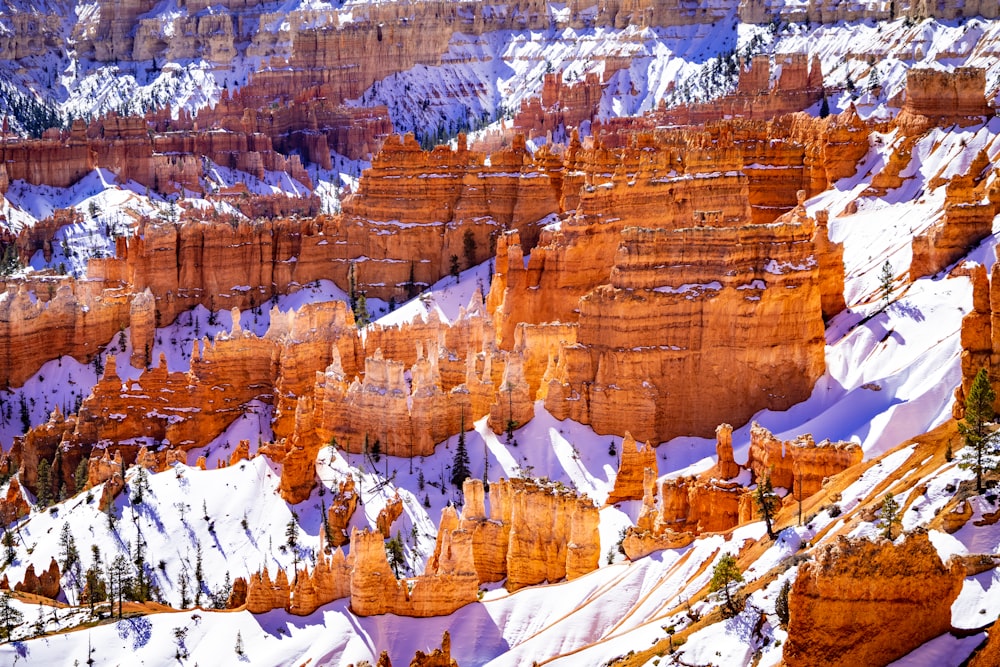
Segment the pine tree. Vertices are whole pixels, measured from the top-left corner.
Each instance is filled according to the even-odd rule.
[[[61,570],[65,573],[71,570],[79,561],[79,554],[68,522],[64,522],[61,530],[59,543],[60,547]]]
[[[899,511],[899,504],[894,498],[893,494],[887,492],[884,496],[880,512],[879,527],[881,528],[883,537],[890,540],[894,539],[894,529],[901,525],[901,517]]]
[[[397,579],[399,578],[399,571],[401,566],[405,563],[403,547],[401,536],[397,531],[397,535],[386,542],[386,551],[387,559]]]
[[[880,286],[884,303],[888,304],[890,300],[892,291],[894,277],[893,274],[893,268],[888,259],[882,266],[880,277]]]
[[[733,592],[733,586],[744,581],[734,556],[730,554],[723,554],[714,567],[710,585],[710,592],[724,591],[725,597],[725,607],[726,615],[730,617],[739,612]]]
[[[24,618],[22,613],[11,605],[9,593],[3,590],[0,594],[0,631],[4,640],[10,640],[14,629],[23,622]]]
[[[240,631],[237,632],[235,647],[234,648],[235,652],[238,656],[243,657],[244,655],[244,647],[243,642]]]
[[[415,297],[417,292],[415,281],[414,263],[411,260],[410,265],[409,277],[406,283],[407,298],[411,299]]]
[[[293,552],[294,570],[297,571],[298,555],[297,547],[298,545],[298,526],[295,517],[293,516],[286,525],[286,529],[285,534],[287,547]]]
[[[357,293],[357,297],[354,306],[354,315],[357,328],[362,328],[370,323],[371,319],[367,306],[366,296],[364,292]]]
[[[47,459],[42,459],[38,462],[37,469],[37,503],[40,508],[45,508],[49,506],[52,500],[51,489],[50,463]]]
[[[456,279],[457,283],[459,279],[460,273],[459,259],[458,256],[454,254],[450,256],[450,275]]]
[[[824,94],[819,112],[819,118],[825,118],[829,116],[831,111],[828,100]]]
[[[4,533],[2,539],[2,545],[4,549],[4,564],[9,565],[14,562],[16,555],[16,541],[13,533],[8,528]]]
[[[202,556],[202,550],[200,542],[196,542],[196,553],[195,574],[194,572],[196,586],[195,593],[194,604],[200,607],[201,601],[202,590],[204,586],[204,578]]]
[[[465,441],[464,416],[464,409],[462,410],[461,424],[455,456],[453,462],[451,474],[451,482],[456,488],[461,489],[465,480],[471,476],[469,468],[470,463]]]
[[[780,589],[775,602],[775,612],[782,627],[787,627],[790,617],[788,602],[788,598],[791,586],[790,580],[786,579],[783,583]]]
[[[121,619],[123,612],[123,603],[126,593],[131,587],[131,579],[128,559],[122,554],[118,554],[111,564],[108,570],[108,575],[109,591],[112,602],[112,613],[115,598],[117,598],[118,604],[118,618]]]
[[[977,493],[982,493],[983,489],[982,477],[984,472],[996,469],[998,452],[996,433],[990,426],[995,416],[993,405],[996,397],[984,367],[977,374],[971,386],[965,402],[965,415],[958,425],[958,429],[965,442],[965,448],[962,453],[960,468],[974,470],[976,474]]]
[[[767,475],[757,484],[757,489],[754,495],[754,499],[758,510],[765,522],[768,535],[773,541],[776,537],[773,527],[773,519],[780,506],[781,501],[774,492],[769,475]]]

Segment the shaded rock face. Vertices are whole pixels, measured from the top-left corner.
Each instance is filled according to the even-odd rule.
[[[803,563],[789,596],[790,620],[783,658],[787,666],[887,664],[951,628],[951,606],[961,590],[965,570],[957,563],[943,564],[924,530],[908,535],[898,546],[883,539],[875,542],[843,537],[817,551],[815,561]]]
[[[0,502],[0,525],[5,527],[22,517],[27,516],[30,512],[30,508],[22,494],[20,486],[16,477],[12,477],[9,483],[6,495]]]

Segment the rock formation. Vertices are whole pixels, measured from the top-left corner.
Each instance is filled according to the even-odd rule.
[[[630,529],[622,544],[629,559],[639,558],[659,549],[685,547],[699,534],[709,532],[726,532],[740,525],[759,519],[753,498],[753,490],[734,480],[743,468],[734,461],[732,446],[732,426],[723,423],[716,430],[717,465],[698,476],[676,477],[658,481],[651,469],[647,469],[643,485],[642,505],[636,526]],[[831,443],[827,440],[817,444],[808,433],[791,441],[781,441],[755,422],[751,428],[750,452],[747,467],[756,482],[768,474],[775,489],[785,489],[786,496],[805,499],[819,491],[827,478],[861,462],[864,453],[856,443]]]
[[[784,663],[790,666],[825,665],[887,664],[951,628],[951,605],[961,590],[965,570],[957,563],[944,564],[923,530],[909,535],[898,545],[885,540],[873,541],[841,537],[834,543],[818,548],[814,561],[803,563],[789,595],[790,622],[783,654]]]
[[[625,500],[641,500],[643,496],[643,481],[646,469],[652,470],[654,477],[658,476],[656,453],[648,441],[641,448],[630,433],[626,432],[622,445],[621,459],[613,488],[607,499],[608,505]]]
[[[864,454],[859,444],[844,442],[831,443],[828,439],[816,444],[809,433],[790,441],[781,441],[766,429],[754,423],[750,430],[751,441],[747,466],[756,481],[770,475],[772,486],[784,488],[803,498],[809,497],[820,490],[825,479],[861,462]]]
[[[985,192],[985,182],[993,170],[985,151],[981,151],[970,165],[966,175],[956,177],[948,182],[946,189],[945,211],[941,220],[923,233],[914,237],[912,243],[912,258],[909,271],[911,279],[939,272],[965,255],[977,244],[992,232],[993,219],[1000,210],[1000,190],[995,187]]]
[[[0,502],[0,526],[6,527],[15,521],[29,514],[30,508],[23,496],[20,485],[16,477],[12,477],[9,482],[6,494]]]
[[[391,537],[391,525],[403,514],[403,503],[397,492],[393,498],[389,499],[384,507],[380,510],[376,520],[376,524],[378,531],[383,537],[387,539]]]
[[[502,580],[506,576],[508,590],[515,590],[524,586],[580,576],[597,568],[600,555],[600,544],[597,530],[598,512],[593,502],[560,485],[541,481],[520,479],[500,480],[490,484],[488,516],[485,507],[482,481],[470,479],[463,486],[466,505],[460,517],[449,509],[442,517],[435,553],[430,562],[432,566],[442,558],[451,533],[469,535],[478,581],[484,583]]]
[[[348,524],[356,509],[359,499],[359,495],[355,489],[355,482],[353,476],[348,476],[339,483],[331,501],[327,516],[330,538],[330,547],[340,547],[349,542]]]
[[[905,117],[898,122],[903,125],[914,122],[905,116],[922,116],[937,123],[956,122],[967,125],[975,122],[983,117],[993,115],[985,97],[986,85],[986,71],[980,68],[960,67],[950,71],[928,68],[914,68],[907,71],[906,96],[901,113]]]
[[[48,568],[37,575],[33,563],[28,565],[22,582],[15,585],[14,590],[21,592],[33,594],[54,600],[58,597],[61,589],[60,582],[61,575],[58,564],[53,557]]]
[[[451,658],[450,651],[450,634],[446,629],[442,636],[440,648],[436,648],[428,654],[418,650],[410,663],[410,667],[458,667],[458,663]]]

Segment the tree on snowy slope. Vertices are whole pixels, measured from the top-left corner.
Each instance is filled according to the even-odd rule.
[[[464,417],[464,409],[462,412],[461,423],[457,446],[451,473],[451,482],[457,489],[461,489],[465,480],[471,476],[470,469],[470,462],[466,446],[465,438]]]
[[[737,597],[733,590],[738,584],[744,581],[735,557],[731,554],[723,554],[714,566],[709,588],[710,592],[723,591],[725,600],[723,613],[727,617],[735,616],[740,611]]]
[[[960,467],[973,470],[976,474],[977,493],[982,493],[983,488],[982,478],[984,471],[996,470],[998,461],[998,447],[995,427],[992,422],[995,416],[993,406],[996,396],[984,367],[976,375],[965,401],[965,414],[957,427],[966,444],[961,458]]]
[[[770,539],[774,540],[776,536],[773,525],[774,518],[781,505],[781,499],[774,493],[770,477],[771,476],[767,475],[763,479],[758,482],[757,489],[754,494],[754,500],[758,510],[765,522],[767,532]]]
[[[11,605],[9,594],[5,591],[0,594],[0,638],[6,640],[10,639],[14,628],[23,622],[23,614]]]

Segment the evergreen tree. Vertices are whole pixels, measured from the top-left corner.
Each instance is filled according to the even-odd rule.
[[[790,580],[786,579],[783,583],[776,598],[775,607],[775,612],[782,627],[787,627],[790,617],[789,613],[788,598],[791,586]]]
[[[85,585],[83,598],[90,606],[91,613],[93,613],[95,603],[103,601],[107,598],[107,588],[101,574],[99,549],[96,544],[92,545],[94,554],[93,563],[85,574]]]
[[[37,503],[40,508],[46,508],[52,503],[51,487],[50,462],[46,459],[42,459],[38,462],[37,469]]]
[[[370,451],[373,462],[378,463],[381,459],[381,445],[380,440],[376,438],[372,446]]]
[[[298,527],[294,514],[287,524],[285,534],[287,547],[292,551],[294,563],[293,571],[297,572],[298,554],[297,545],[298,547]]]
[[[468,453],[466,448],[464,422],[464,410],[463,408],[461,419],[461,424],[455,456],[453,462],[451,474],[451,482],[456,488],[461,489],[465,480],[471,476],[469,468],[470,463]]]
[[[458,282],[460,271],[459,260],[458,256],[454,254],[450,256],[450,275],[456,279],[456,282]]]
[[[238,656],[243,657],[244,655],[244,647],[243,642],[240,631],[237,632],[235,647],[234,648],[235,652]]]
[[[357,293],[357,296],[354,305],[354,315],[357,328],[362,328],[370,323],[371,317],[367,307],[366,296],[364,292]]]
[[[985,367],[977,373],[965,401],[965,413],[957,428],[965,443],[965,448],[962,453],[960,468],[974,470],[976,474],[977,492],[982,494],[983,488],[982,478],[984,472],[996,469],[998,451],[996,433],[990,426],[995,416],[993,406],[996,396],[991,386]]]
[[[759,512],[764,520],[769,538],[770,537],[773,541],[776,537],[773,527],[773,520],[775,515],[780,507],[781,502],[778,496],[774,493],[769,474],[767,475],[758,483],[754,496],[755,503]]]
[[[725,596],[725,610],[726,616],[730,617],[739,612],[733,590],[733,586],[744,581],[735,558],[730,554],[723,554],[715,565],[710,583],[710,592],[723,591]]]
[[[14,629],[23,622],[24,618],[22,613],[11,605],[9,593],[3,590],[0,594],[0,631],[4,640],[10,640]]]
[[[204,587],[204,578],[202,556],[202,550],[200,542],[196,542],[196,553],[195,574],[194,572],[196,586],[195,593],[194,604],[199,607],[201,603],[202,590]]]
[[[123,554],[118,554],[109,567],[107,576],[109,592],[109,596],[112,602],[112,614],[115,599],[117,599],[118,605],[118,618],[121,619],[123,614],[123,602],[127,593],[131,588],[131,581],[130,568],[128,560]]]
[[[890,540],[894,539],[894,529],[901,525],[901,517],[899,511],[900,508],[892,493],[887,492],[884,496],[880,512],[879,527],[881,528],[883,537]]]
[[[64,573],[68,572],[79,563],[79,554],[68,522],[64,522],[61,530],[59,543],[60,547],[60,554],[61,568]]]
[[[894,277],[893,274],[893,268],[888,259],[882,266],[880,277],[880,286],[884,303],[888,304],[890,300],[892,291]]]
[[[399,578],[399,570],[405,563],[402,539],[398,531],[397,535],[386,542],[386,551],[387,559],[397,579]]]
[[[4,533],[2,539],[2,545],[4,549],[4,564],[9,565],[14,562],[16,555],[16,541],[13,533],[8,528]]]
[[[825,118],[829,116],[831,112],[828,100],[824,94],[819,112],[819,118]]]

